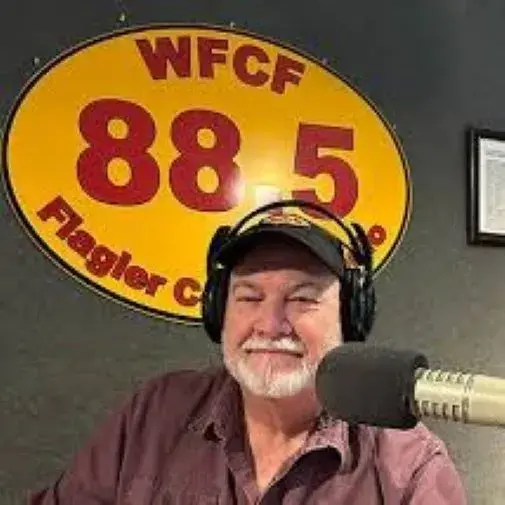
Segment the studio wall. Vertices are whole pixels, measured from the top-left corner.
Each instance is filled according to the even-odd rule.
[[[18,0],[2,6],[0,21],[0,118],[3,124],[22,87],[38,68],[71,46],[114,29],[151,23],[207,23],[219,26],[234,26],[287,43],[321,59],[369,97],[393,126],[409,163],[413,194],[411,218],[400,247],[377,278],[378,316],[371,340],[388,346],[413,348],[426,353],[432,366],[505,376],[504,248],[467,244],[467,163],[465,133],[469,126],[505,130],[505,109],[502,98],[505,78],[501,57],[504,40],[505,7],[499,2],[445,1],[375,2],[312,1],[245,2],[189,0],[175,3],[91,0],[87,2]],[[0,234],[2,246],[0,266],[0,311],[2,323],[0,349],[0,504],[21,504],[23,492],[51,482],[110,409],[114,407],[142,381],[163,371],[183,367],[200,367],[219,360],[219,349],[207,339],[201,327],[151,317],[93,291],[50,261],[31,240],[16,217],[3,190],[0,200]],[[470,504],[499,505],[505,497],[505,433],[500,429],[428,420],[428,425],[446,442],[466,485]]]

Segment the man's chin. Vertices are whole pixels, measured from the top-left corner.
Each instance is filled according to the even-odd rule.
[[[304,359],[303,355],[294,353],[282,352],[258,351],[254,351],[246,354],[242,359],[242,361],[246,362],[249,368],[256,369],[258,373],[265,373],[262,371],[266,368],[272,369],[272,373],[280,373],[278,374],[296,372],[304,367]]]
[[[253,366],[244,360],[227,367],[231,374],[237,381],[241,385],[254,395],[272,398],[281,398],[295,395],[313,384],[314,375],[307,366],[287,367],[275,367],[261,367]]]
[[[249,375],[253,375],[258,377],[262,377],[266,381],[274,381],[282,380],[290,376],[295,376],[303,373],[305,366],[302,360],[299,356],[291,355],[273,355],[266,353],[258,353],[250,356],[243,359],[239,368]]]

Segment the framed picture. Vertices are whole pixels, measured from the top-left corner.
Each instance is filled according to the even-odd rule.
[[[469,244],[476,244],[498,246],[505,246],[505,131],[499,132],[486,129],[470,128],[468,132],[467,144],[468,150],[467,185],[467,240]]]

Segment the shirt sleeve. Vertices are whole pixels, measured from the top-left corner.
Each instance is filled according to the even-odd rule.
[[[462,480],[452,460],[444,443],[427,429],[421,422],[416,427],[410,430],[381,430],[377,437],[377,466],[386,503],[402,505],[467,505],[467,499]]]
[[[76,453],[68,467],[51,486],[28,494],[28,505],[111,505],[115,502],[117,486],[122,470],[122,464],[127,446],[129,426],[134,407],[136,395],[134,395],[115,411],[107,416],[107,420],[96,429],[86,444]]]
[[[416,469],[409,484],[407,485],[405,497],[402,505],[467,505],[467,499],[461,479],[453,463],[445,452],[439,452],[432,455],[425,460],[420,467]]]

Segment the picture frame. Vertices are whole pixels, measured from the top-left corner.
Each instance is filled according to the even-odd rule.
[[[505,131],[496,131],[489,129],[470,127],[467,132],[467,243],[473,245],[505,246]]]

